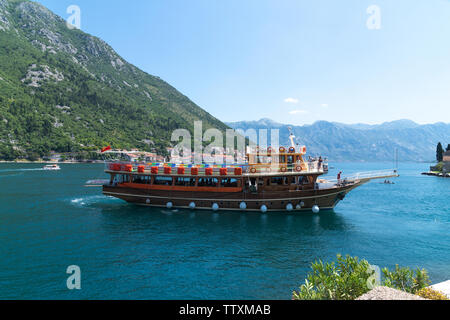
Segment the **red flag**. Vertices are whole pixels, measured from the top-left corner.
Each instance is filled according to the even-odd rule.
[[[111,150],[111,146],[110,146],[103,148],[101,151],[101,153],[103,153],[107,151]]]

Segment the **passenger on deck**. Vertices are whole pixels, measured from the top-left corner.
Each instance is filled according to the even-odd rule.
[[[322,169],[322,165],[323,161],[322,157],[320,155],[318,162],[318,170],[321,170]]]

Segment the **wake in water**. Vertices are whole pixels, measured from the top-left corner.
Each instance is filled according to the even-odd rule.
[[[36,171],[46,171],[42,168],[35,168],[31,169],[4,169],[0,170],[0,173],[6,172],[4,173],[13,172],[19,172]]]
[[[32,169],[4,169],[0,170],[0,177],[7,177],[5,178],[20,176],[26,173],[26,172],[37,171],[44,171],[44,169],[42,168],[34,168]]]
[[[72,205],[79,207],[94,207],[98,205],[110,204],[111,203],[121,201],[120,199],[115,198],[102,195],[91,195],[93,196],[88,196],[72,199],[70,201]]]

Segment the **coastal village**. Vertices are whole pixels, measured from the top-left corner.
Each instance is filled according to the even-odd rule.
[[[92,155],[87,159],[81,159],[79,153],[63,153],[51,152],[49,157],[44,158],[42,162],[57,163],[78,163],[83,162],[90,163],[103,162],[108,157],[108,153],[102,154],[101,151],[99,151],[90,154]],[[121,149],[113,150],[111,152],[121,159],[128,162],[163,162],[165,159],[165,157],[154,152],[149,152],[143,151],[136,149],[129,150]]]
[[[158,163],[169,162],[173,163],[186,164],[190,163],[196,156],[196,152],[183,157],[174,152],[174,148],[170,147],[166,149],[168,156],[166,157],[155,152],[149,152],[136,149],[127,150],[125,149],[111,149],[105,152],[100,151],[86,153],[83,158],[81,153],[60,153],[52,151],[49,156],[44,158],[36,162],[55,163],[100,163],[106,161],[104,160],[119,159],[124,162],[137,163]],[[229,155],[230,149],[213,148],[210,155],[205,153],[201,154],[201,159],[210,159],[213,163],[215,159],[215,155],[220,154],[224,155],[220,159],[220,163],[225,162],[229,163],[235,161],[242,160],[245,158],[245,154],[241,152],[235,152],[234,156]]]

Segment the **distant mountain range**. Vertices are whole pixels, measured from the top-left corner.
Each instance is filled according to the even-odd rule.
[[[450,124],[440,123],[421,125],[409,120],[402,120],[384,123],[379,125],[357,124],[346,124],[323,121],[319,121],[311,125],[295,126],[278,123],[268,119],[262,119],[258,121],[246,121],[227,123],[233,129],[280,129],[280,144],[289,145],[289,126],[291,127],[296,137],[296,143],[308,146],[308,154],[314,156],[323,155],[334,161],[393,161],[395,150],[398,149],[399,161],[434,161],[436,157],[436,146],[439,141],[446,146],[450,141]]]
[[[11,160],[24,157],[35,158],[42,157],[52,150],[60,152],[74,152],[86,150],[97,150],[110,144],[115,148],[137,148],[162,152],[169,146],[172,131],[179,128],[193,129],[194,120],[202,120],[205,129],[213,127],[223,130],[228,127],[202,109],[181,93],[158,77],[147,74],[123,59],[105,41],[78,30],[70,30],[63,19],[38,3],[25,0],[0,0],[0,159]]]

